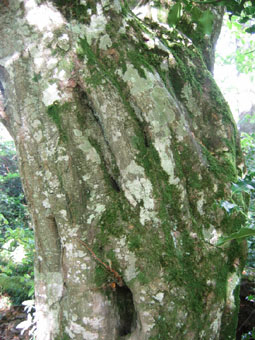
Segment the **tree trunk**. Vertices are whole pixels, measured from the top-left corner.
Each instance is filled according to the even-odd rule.
[[[132,340],[185,339],[234,339],[238,307],[238,293],[239,275],[244,259],[244,246],[233,242],[221,248],[215,245],[219,237],[238,230],[242,222],[240,215],[228,215],[220,205],[220,200],[228,200],[231,194],[229,184],[237,178],[237,166],[240,162],[240,153],[235,124],[229,109],[206,66],[200,50],[180,31],[158,24],[152,28],[134,16],[120,0],[75,1],[25,1],[9,0],[0,4],[0,77],[4,88],[5,104],[2,119],[15,140],[24,188],[34,225],[36,243],[35,274],[37,322],[37,340],[99,340],[128,339]]]

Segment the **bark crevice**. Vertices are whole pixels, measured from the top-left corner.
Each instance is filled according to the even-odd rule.
[[[121,287],[117,285],[114,293],[115,295],[115,303],[117,308],[119,320],[118,321],[118,336],[121,337],[121,338],[130,334],[135,330],[137,322],[137,315],[134,304],[133,299],[133,295],[130,289],[125,285]]]

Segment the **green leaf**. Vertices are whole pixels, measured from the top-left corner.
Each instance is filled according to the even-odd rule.
[[[212,11],[206,10],[200,17],[198,20],[198,21],[201,26],[203,33],[206,34],[210,35],[212,31],[213,26],[214,16],[211,12]]]
[[[182,14],[182,4],[179,2],[174,5],[173,5],[169,11],[167,20],[170,27],[175,26],[179,20]]]
[[[231,235],[224,237],[220,237],[216,245],[219,246],[220,246],[232,240],[241,240],[250,236],[255,236],[255,230],[250,228],[244,228],[246,227],[242,228],[237,232],[231,234]]]
[[[30,297],[34,295],[34,287],[33,286],[29,289],[28,296],[29,297]]]
[[[197,23],[198,22],[200,18],[202,13],[200,9],[199,8],[194,6],[191,11],[192,18],[192,22],[193,21]]]
[[[245,298],[249,301],[255,302],[255,295],[250,295]]]

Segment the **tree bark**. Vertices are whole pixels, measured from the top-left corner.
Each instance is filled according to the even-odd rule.
[[[237,177],[241,159],[236,127],[229,108],[212,78],[200,49],[180,31],[158,24],[152,28],[140,20],[119,0],[75,1],[25,1],[9,0],[8,5],[0,4],[0,74],[6,102],[2,119],[13,137],[18,151],[22,180],[34,225],[36,243],[35,278],[37,321],[37,340],[44,340],[183,339],[233,339],[237,320],[239,278],[244,259],[245,246],[232,242],[221,248],[215,245],[219,237],[237,231],[243,222],[240,215],[228,215],[220,205],[220,200],[228,200],[231,195],[230,185]]]

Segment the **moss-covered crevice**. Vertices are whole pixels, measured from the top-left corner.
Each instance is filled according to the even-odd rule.
[[[59,132],[60,140],[63,142],[67,142],[68,138],[67,134],[67,130],[64,121],[65,117],[62,117],[65,115],[70,111],[71,107],[71,103],[67,102],[63,104],[61,104],[57,101],[51,105],[47,107],[47,113],[49,116],[54,122]]]

